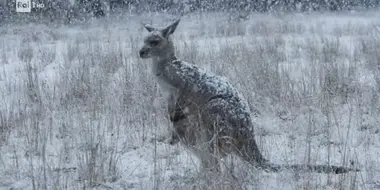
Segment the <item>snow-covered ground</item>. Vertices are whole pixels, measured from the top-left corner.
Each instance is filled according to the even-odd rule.
[[[248,20],[238,21],[220,13],[195,14],[183,16],[174,37],[179,57],[226,77],[244,94],[252,109],[252,116],[257,124],[255,130],[257,140],[265,157],[275,163],[294,163],[331,164],[360,168],[361,172],[338,175],[284,171],[277,173],[268,173],[254,168],[232,156],[225,159],[226,165],[233,168],[236,179],[229,175],[215,176],[200,173],[198,161],[191,153],[179,144],[174,146],[168,144],[170,123],[167,119],[164,102],[150,69],[150,62],[138,58],[137,53],[147,32],[141,26],[140,21],[162,26],[174,20],[171,15],[157,14],[108,19],[78,26],[52,27],[34,24],[0,28],[0,189],[198,189],[380,189],[380,13],[375,11],[353,13],[327,13],[266,15],[253,13]]]

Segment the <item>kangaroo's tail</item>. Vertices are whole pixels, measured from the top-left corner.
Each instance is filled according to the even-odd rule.
[[[310,165],[308,164],[304,165],[300,164],[288,165],[283,165],[268,163],[266,163],[262,165],[259,165],[259,167],[266,171],[273,172],[278,172],[285,169],[295,171],[313,172],[320,173],[330,173],[339,174],[351,172],[358,172],[361,170],[352,168],[339,166],[329,165]]]
[[[361,170],[352,168],[330,165],[321,165],[299,164],[289,165],[275,164],[271,163],[263,157],[257,146],[256,142],[254,138],[250,138],[248,143],[244,143],[243,148],[243,152],[240,152],[243,159],[249,162],[257,167],[269,172],[278,172],[282,170],[288,170],[305,172],[328,173],[332,173],[339,174],[351,172],[358,172]]]

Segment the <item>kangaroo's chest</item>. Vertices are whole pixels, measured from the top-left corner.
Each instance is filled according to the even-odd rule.
[[[159,76],[156,76],[157,82],[165,99],[169,100],[171,95],[172,96],[176,97],[178,93],[178,90],[172,85],[163,77]]]
[[[174,103],[175,99],[177,99],[178,95],[178,89],[173,86],[168,78],[165,74],[163,70],[165,69],[158,64],[154,64],[152,70],[153,74],[154,74],[159,87],[162,94],[167,103],[172,104]]]

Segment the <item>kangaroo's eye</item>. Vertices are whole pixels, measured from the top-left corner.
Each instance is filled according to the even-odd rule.
[[[151,46],[157,46],[159,43],[159,41],[155,40],[156,41],[151,41],[150,45],[151,43]]]

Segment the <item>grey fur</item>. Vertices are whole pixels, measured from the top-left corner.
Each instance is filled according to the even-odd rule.
[[[353,169],[335,166],[307,165],[278,165],[269,163],[262,155],[256,143],[253,130],[254,126],[250,114],[250,110],[247,103],[239,92],[228,82],[222,78],[204,70],[192,64],[187,63],[176,58],[173,43],[169,36],[174,32],[180,20],[177,20],[172,24],[162,29],[158,29],[146,25],[145,27],[150,33],[144,40],[144,45],[140,51],[140,57],[145,59],[149,58],[153,58],[153,74],[156,75],[159,85],[163,92],[168,104],[168,111],[173,124],[173,128],[172,143],[180,142],[190,149],[194,151],[201,161],[203,169],[214,169],[219,170],[219,159],[229,154],[235,154],[251,164],[270,171],[278,171],[282,169],[303,170],[330,173],[328,172],[343,173],[350,171],[358,171]]]

